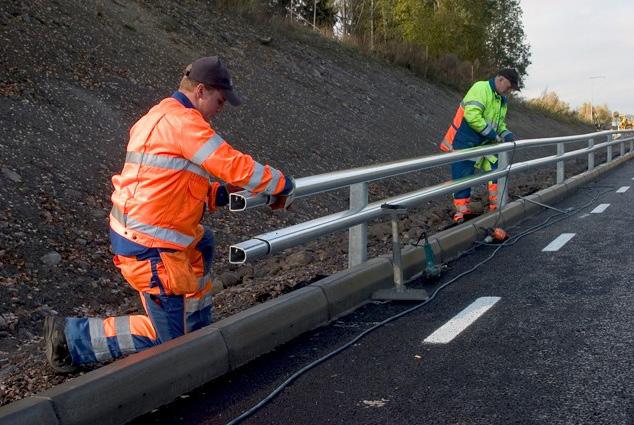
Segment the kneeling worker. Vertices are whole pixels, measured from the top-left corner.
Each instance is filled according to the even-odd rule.
[[[213,130],[209,120],[222,110],[225,100],[237,107],[241,102],[236,94],[227,68],[218,57],[204,57],[187,67],[178,91],[155,106],[132,127],[123,171],[112,179],[114,188],[110,218],[110,237],[115,263],[128,283],[139,292],[146,314],[103,318],[74,318],[46,317],[44,327],[47,359],[54,370],[61,373],[73,372],[80,365],[107,361],[154,346],[210,324],[212,320],[212,283],[210,278],[214,247],[213,233],[200,224],[206,206],[212,211],[218,206],[227,205],[229,196],[226,187],[209,181],[212,176],[255,193],[261,192],[277,196],[285,205],[294,191],[294,180],[272,167],[256,162],[249,156],[234,149]]]
[[[462,149],[471,148],[491,143],[514,140],[513,134],[506,127],[505,120],[507,109],[507,95],[513,90],[519,90],[520,83],[517,71],[511,68],[507,68],[499,70],[494,78],[484,81],[478,81],[471,87],[460,104],[452,122],[440,145],[440,149],[446,152]],[[483,171],[490,171],[497,168],[497,155],[489,155],[476,161],[472,160],[459,161],[452,164],[452,177],[455,180],[475,174],[475,168],[479,168]],[[463,223],[465,215],[472,213],[469,207],[471,189],[467,188],[453,194],[453,203],[456,210],[452,218],[455,223]],[[489,211],[494,211],[497,207],[497,180],[488,181],[488,189]]]

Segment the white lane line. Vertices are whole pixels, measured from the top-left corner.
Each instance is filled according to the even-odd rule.
[[[574,233],[563,233],[559,236],[544,248],[543,247],[542,251],[557,251],[561,248],[577,234]]]
[[[594,214],[602,213],[611,205],[609,204],[599,204],[596,208],[591,211],[591,213],[596,213]]]
[[[582,219],[587,217],[591,214],[585,213],[580,216],[578,217],[581,219]]]
[[[623,193],[627,191],[630,187],[631,186],[623,186],[619,188],[616,192],[617,193]]]
[[[433,344],[445,344],[450,342],[459,334],[487,311],[496,303],[500,300],[500,297],[482,297],[477,299],[471,304],[434,332],[426,338],[423,342]]]

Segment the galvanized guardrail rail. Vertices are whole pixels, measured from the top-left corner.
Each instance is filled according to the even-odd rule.
[[[556,183],[563,183],[565,173],[565,160],[587,155],[587,170],[595,168],[595,152],[606,148],[607,156],[606,163],[613,160],[613,147],[619,145],[621,157],[626,153],[626,142],[629,142],[629,152],[634,151],[634,130],[612,130],[571,136],[520,140],[445,153],[305,177],[296,179],[295,199],[346,187],[350,187],[350,209],[271,232],[255,236],[252,239],[230,246],[230,262],[236,264],[253,261],[340,230],[349,229],[349,267],[367,261],[367,222],[389,214],[381,205],[388,204],[410,208],[417,207],[430,198],[468,188],[492,179],[498,179],[498,202],[500,209],[507,203],[507,178],[511,174],[551,164],[556,163]],[[457,180],[452,180],[401,195],[368,204],[368,182],[449,164],[454,162],[499,153],[498,170]],[[276,197],[242,191],[230,195],[230,211],[240,211],[270,204]],[[522,162],[509,163],[509,153],[521,149],[556,145],[556,154]],[[572,142],[587,142],[587,147],[567,152],[564,145]],[[601,143],[594,143],[601,138],[606,138]]]

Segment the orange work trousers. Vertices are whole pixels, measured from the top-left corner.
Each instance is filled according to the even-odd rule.
[[[192,244],[183,251],[155,248],[149,249],[143,255],[131,257],[115,255],[114,262],[130,285],[138,291],[144,308],[147,315],[135,315],[101,318],[66,318],[65,332],[73,363],[78,365],[83,364],[108,361],[132,353],[141,351],[210,324],[212,320],[212,284],[210,276],[213,259],[214,243],[213,233],[202,226],[198,226],[196,238]]]

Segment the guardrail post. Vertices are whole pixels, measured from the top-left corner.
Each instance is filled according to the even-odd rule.
[[[594,152],[590,152],[589,154],[588,152],[588,171],[589,171],[593,170],[594,166],[594,161],[595,157]],[[589,139],[588,142],[588,148],[590,148],[594,147],[594,139]]]
[[[356,226],[349,228],[349,234],[348,263],[349,267],[355,266],[367,261],[368,223],[363,223]],[[368,205],[368,183],[364,182],[350,185],[350,210],[360,210]]]
[[[508,202],[508,191],[507,187],[508,183],[507,180],[507,176],[498,178],[497,203],[498,209],[503,208]],[[498,159],[498,169],[506,169],[509,165],[509,161],[508,152],[500,152]]]
[[[630,147],[629,152],[632,153],[630,152],[634,151],[634,140],[631,140],[630,143]]]
[[[607,147],[607,156],[606,163],[608,163],[612,161],[612,147],[611,145]],[[607,141],[608,143],[612,141],[612,135],[608,135],[607,137]]]
[[[625,154],[625,143],[623,142],[621,142],[620,147],[620,157],[623,157]]]
[[[559,161],[557,161],[556,182],[558,184],[562,183],[565,179],[565,165],[563,160]],[[562,156],[565,152],[563,143],[558,143],[557,146],[557,156]]]

